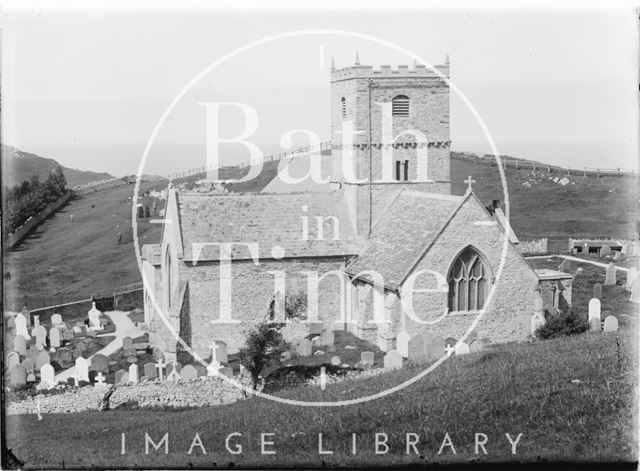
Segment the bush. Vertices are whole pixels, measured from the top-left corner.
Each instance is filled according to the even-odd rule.
[[[547,322],[536,330],[536,336],[541,339],[547,339],[578,334],[585,332],[589,329],[589,323],[585,316],[582,316],[572,311],[565,313],[561,313],[555,316],[547,317]]]
[[[276,364],[279,364],[279,358],[284,346],[282,335],[279,331],[281,326],[278,324],[261,323],[247,333],[245,347],[242,347],[239,352],[240,363],[248,370],[251,375],[254,389],[256,389],[258,384],[261,373],[266,369]]]

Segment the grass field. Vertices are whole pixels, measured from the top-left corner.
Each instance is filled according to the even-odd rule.
[[[45,469],[88,467],[255,467],[304,466],[311,467],[372,466],[411,464],[557,460],[594,461],[632,461],[636,455],[635,373],[637,366],[636,344],[629,331],[618,334],[584,334],[576,337],[532,343],[504,345],[464,357],[452,357],[432,373],[399,392],[374,401],[342,407],[298,407],[256,397],[230,405],[178,411],[117,410],[105,413],[45,414],[40,422],[35,414],[7,417],[8,446],[27,466]],[[349,380],[320,389],[314,386],[281,391],[280,397],[309,401],[337,401],[376,393],[410,378],[422,370],[413,367],[364,380]],[[152,449],[145,455],[145,432],[156,444],[168,432],[168,455]],[[266,440],[274,442],[275,455],[261,455],[260,433],[274,433]],[[375,454],[375,433],[387,433],[389,453]],[[241,433],[242,437],[232,437],[231,444],[242,443],[242,454],[234,455],[225,450],[225,438],[232,433]],[[475,433],[487,435],[487,455],[475,453]],[[417,454],[406,454],[406,433],[418,434]],[[208,455],[198,447],[189,455],[188,451],[197,432]],[[333,450],[333,455],[318,455],[318,436],[323,433],[323,450]],[[447,446],[437,455],[447,432],[457,453]],[[522,433],[514,456],[506,434],[513,439]],[[357,454],[352,456],[351,443],[353,433],[357,434]],[[121,433],[127,434],[125,454],[121,454]],[[64,429],[65,440],[58,438]]]

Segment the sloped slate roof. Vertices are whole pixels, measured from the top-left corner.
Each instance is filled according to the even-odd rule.
[[[207,243],[259,243],[259,259],[273,258],[272,248],[278,246],[284,248],[284,257],[308,257],[354,255],[358,253],[361,244],[357,242],[345,199],[342,192],[324,192],[316,193],[267,194],[263,193],[226,195],[198,194],[178,194],[180,226],[183,238],[184,260],[220,260],[220,249],[215,246],[201,246]],[[339,240],[334,240],[333,222],[324,221],[324,240],[318,240],[317,216],[325,218],[333,216],[339,221]],[[230,259],[251,259],[251,253],[246,246],[233,246]],[[303,216],[308,217],[309,240],[303,240]]]
[[[443,226],[447,223],[465,197],[408,191],[402,191],[390,205],[373,229],[370,237],[358,258],[345,268],[348,274],[355,276],[361,271],[374,270],[383,276],[385,286],[394,289],[400,286],[407,271],[412,268],[423,251],[435,238]]]

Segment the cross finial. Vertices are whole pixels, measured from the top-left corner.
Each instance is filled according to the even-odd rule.
[[[473,191],[472,187],[471,185],[477,182],[474,180],[473,180],[471,176],[467,176],[469,177],[463,182],[466,183],[468,185],[467,190],[468,192]]]
[[[359,51],[357,50],[356,49],[355,60],[355,65],[360,65],[359,55]]]

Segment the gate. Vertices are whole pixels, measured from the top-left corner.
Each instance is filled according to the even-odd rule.
[[[98,297],[92,296],[92,301],[95,302],[97,309],[103,312],[108,311],[114,311],[114,298],[111,294],[111,296],[102,297]]]

